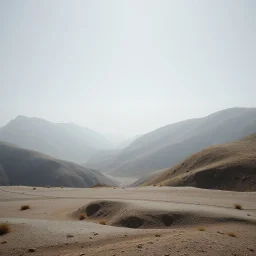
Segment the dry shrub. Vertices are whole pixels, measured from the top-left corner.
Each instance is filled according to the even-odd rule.
[[[7,234],[7,233],[11,232],[11,230],[8,224],[4,223],[1,223],[0,226],[0,236],[3,235]]]
[[[99,223],[102,225],[106,225],[106,221],[105,220],[101,220]]]
[[[242,210],[243,209],[241,205],[239,204],[234,204],[234,208],[240,210]]]
[[[30,206],[28,205],[22,205],[20,209],[21,210],[23,211],[24,210],[30,209]]]
[[[237,236],[234,232],[230,232],[226,234],[229,236],[232,237],[237,237]]]
[[[87,218],[87,217],[85,213],[82,213],[81,215],[80,213],[79,220],[83,220]]]
[[[205,231],[205,228],[203,227],[198,227],[197,230],[200,231]]]

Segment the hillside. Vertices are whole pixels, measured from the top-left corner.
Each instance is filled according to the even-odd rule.
[[[154,175],[140,179],[135,185],[152,185],[175,186],[191,186],[200,188],[241,191],[256,191],[256,133],[248,136],[241,140],[230,143],[210,147],[199,152],[189,157],[182,162],[158,175]]]
[[[22,116],[18,116],[17,118],[11,121],[5,126],[0,129],[0,140],[3,141],[9,142],[24,148],[34,150],[51,156],[60,159],[81,163],[87,160],[91,155],[100,150],[110,148],[111,146],[109,142],[101,135],[89,129],[71,123],[63,124],[58,124],[37,118],[30,118]]]
[[[55,159],[49,156],[33,151],[24,149],[5,142],[0,142],[0,185],[14,185],[37,186],[55,186],[78,187],[91,187],[96,184],[115,185],[113,181],[106,177],[98,171],[80,166],[74,163]]]
[[[256,131],[256,108],[232,108],[217,112],[205,117],[201,118],[187,120],[177,123],[171,124],[148,133],[138,138],[110,161],[106,161],[106,165],[101,166],[100,170],[105,171],[109,171],[112,175],[119,176],[133,176],[140,177],[155,170],[169,168],[190,155],[203,149],[209,146],[230,142],[244,137]]]

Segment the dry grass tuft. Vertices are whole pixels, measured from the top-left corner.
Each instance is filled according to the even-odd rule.
[[[22,205],[20,209],[21,210],[23,211],[24,210],[30,209],[30,206],[28,205]]]
[[[82,213],[81,215],[80,213],[79,220],[83,220],[87,218],[87,217],[85,213]]]
[[[230,232],[226,234],[229,236],[232,237],[237,237],[237,236],[234,232]]]
[[[4,223],[0,224],[0,236],[3,235],[7,234],[7,233],[11,232],[11,230],[8,224]]]
[[[198,227],[197,230],[200,231],[205,231],[205,228],[203,227]]]
[[[234,204],[234,208],[240,210],[242,210],[243,209],[241,205],[239,204]]]
[[[101,225],[106,225],[106,221],[102,220],[99,222]]]

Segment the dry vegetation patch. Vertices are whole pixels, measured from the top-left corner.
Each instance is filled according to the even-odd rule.
[[[241,204],[234,204],[234,208],[240,210],[242,210],[243,209]]]
[[[83,220],[87,218],[87,217],[85,213],[82,213],[81,215],[80,213],[79,220]]]
[[[227,235],[231,237],[237,237],[237,235],[233,232],[228,232]]]
[[[197,230],[200,231],[205,231],[205,228],[203,227],[198,227]]]
[[[22,205],[20,209],[21,211],[30,209],[30,206],[28,205]]]
[[[101,220],[99,223],[102,225],[106,225],[106,221],[105,220]]]
[[[4,223],[1,223],[0,226],[0,236],[3,235],[7,234],[7,233],[11,232],[11,230],[8,224]]]

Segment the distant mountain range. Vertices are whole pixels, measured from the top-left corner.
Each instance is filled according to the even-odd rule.
[[[87,168],[99,169],[100,171],[109,173],[114,176],[141,177],[153,171],[172,167],[173,166],[192,154],[213,145],[230,142],[244,137],[252,133],[256,132],[256,108],[232,108],[217,112],[202,118],[191,119],[168,125],[128,141],[124,142],[123,147],[113,149],[112,145],[100,134],[87,128],[81,127],[72,123],[60,124],[53,123],[42,119],[19,116],[0,129],[0,140],[17,145],[23,148],[37,151],[48,155],[54,158],[78,163],[83,165]]]
[[[9,142],[24,148],[34,150],[51,156],[60,159],[82,163],[86,161],[89,157],[98,151],[111,148],[112,147],[111,143],[98,133],[88,128],[82,127],[72,123],[62,123],[58,124],[37,118],[30,118],[23,116],[19,116],[11,121],[5,126],[0,129],[0,141]]]
[[[146,185],[167,186],[191,186],[200,188],[239,191],[256,191],[256,132],[246,137],[241,140],[229,143],[212,146],[192,155],[178,164],[171,168],[166,170],[162,170],[159,172],[154,172],[142,178],[132,185],[135,186]]]
[[[108,157],[106,152],[98,158],[98,165],[97,162],[97,155],[93,157],[93,165],[102,171],[111,173],[116,176],[135,176],[140,177],[153,171],[171,167],[190,155],[212,145],[230,142],[244,137],[256,131],[256,108],[232,108],[217,112],[202,118],[191,119],[165,126],[141,136],[134,141],[124,149],[117,152],[110,153]]]
[[[14,185],[37,186],[55,186],[78,187],[92,187],[93,185],[102,184],[110,186],[116,185],[116,183],[99,172],[99,171],[83,167],[74,163],[56,159],[46,155],[33,151],[24,149],[5,142],[0,142],[0,185]]]

